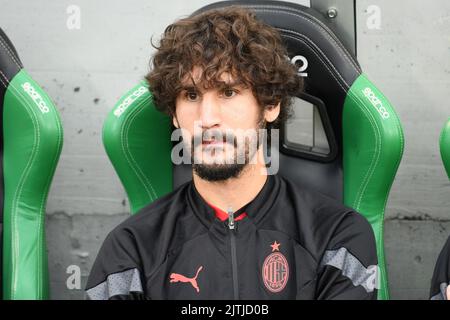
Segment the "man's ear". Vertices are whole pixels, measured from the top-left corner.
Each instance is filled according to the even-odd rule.
[[[176,128],[180,128],[178,121],[175,114],[172,115],[172,120],[173,124]]]
[[[280,111],[280,101],[278,104],[274,105],[269,105],[265,108],[264,113],[264,117],[267,122],[272,122],[276,120],[279,115]]]

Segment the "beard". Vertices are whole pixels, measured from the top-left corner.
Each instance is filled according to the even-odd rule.
[[[265,127],[265,122],[263,117],[261,116],[255,129],[256,133],[256,139],[244,139],[244,147],[239,147],[236,136],[232,133],[228,132],[224,140],[223,149],[227,144],[231,144],[233,148],[233,163],[217,163],[207,164],[202,162],[198,164],[194,151],[198,146],[202,147],[202,138],[198,137],[196,138],[192,137],[191,142],[191,161],[193,170],[201,179],[212,182],[226,181],[226,180],[239,177],[258,151],[263,141],[260,137],[258,130]],[[250,147],[256,143],[256,148],[252,148]],[[238,161],[238,159],[243,159],[243,161]],[[197,140],[197,146],[195,143]]]
[[[202,179],[207,181],[214,182],[224,181],[233,178],[237,178],[245,168],[246,164],[218,164],[214,165],[198,164],[193,164],[193,169],[196,174]]]
[[[249,144],[246,140],[244,150],[240,150],[236,147],[236,143],[233,143],[234,147],[234,159],[236,159],[244,157],[244,163],[238,163],[237,161],[233,161],[233,163],[215,163],[209,164],[203,163],[199,163],[198,164],[193,154],[191,158],[193,170],[199,177],[205,180],[212,182],[224,181],[233,178],[237,178],[243,171],[250,161],[250,160],[254,155],[254,151],[250,158]]]

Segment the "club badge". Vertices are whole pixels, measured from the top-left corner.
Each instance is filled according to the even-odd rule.
[[[272,249],[272,253],[265,259],[262,270],[262,275],[264,282],[266,288],[273,293],[277,293],[283,290],[288,280],[289,276],[289,266],[287,261],[285,257],[279,250],[280,243],[275,242],[271,245]]]

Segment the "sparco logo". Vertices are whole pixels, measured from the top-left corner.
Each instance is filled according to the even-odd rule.
[[[49,109],[46,103],[41,96],[29,82],[26,82],[22,84],[22,86],[23,90],[31,97],[37,106],[38,106],[42,113],[48,113]]]
[[[387,119],[390,115],[386,109],[383,105],[382,101],[378,98],[372,90],[371,88],[367,87],[361,91],[363,92],[363,93],[377,110],[383,119]]]
[[[116,117],[120,117],[132,103],[145,93],[147,92],[147,88],[143,86],[141,86],[124,99],[120,105],[114,110],[114,114]]]

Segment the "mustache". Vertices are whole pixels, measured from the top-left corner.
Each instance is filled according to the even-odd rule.
[[[200,145],[204,142],[202,141],[207,141],[211,140],[220,141],[224,143],[228,143],[236,146],[237,138],[232,132],[223,132],[219,130],[209,129],[204,131],[203,130],[202,134],[193,135],[191,138],[191,142],[194,147]]]

